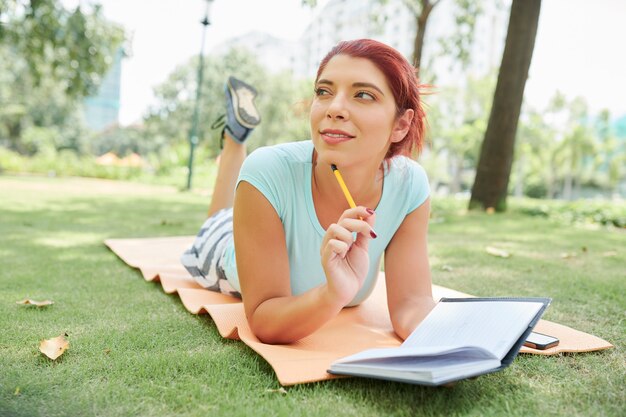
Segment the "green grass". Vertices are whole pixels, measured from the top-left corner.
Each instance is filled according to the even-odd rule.
[[[602,352],[545,357],[521,355],[504,371],[459,383],[452,388],[432,388],[364,379],[345,379],[288,387],[285,394],[275,391],[280,387],[269,364],[240,342],[221,339],[209,317],[189,314],[177,297],[165,294],[158,284],[144,282],[138,271],[129,268],[102,244],[105,238],[193,235],[203,220],[209,199],[208,192],[181,193],[172,188],[100,180],[0,176],[0,416],[203,416],[212,415],[357,416],[424,416],[447,415],[470,416],[621,415],[626,408],[626,359],[623,348],[626,337],[626,234],[623,229],[570,224],[524,213],[512,200],[509,214],[464,213],[464,201],[435,200],[429,236],[433,282],[479,296],[551,296],[554,301],[543,317],[610,340],[616,348]],[[71,348],[53,363],[38,352],[39,340],[68,333]],[[54,306],[38,309],[14,304],[24,297],[54,300]],[[513,253],[509,259],[497,258],[486,254],[485,246],[495,246]]]

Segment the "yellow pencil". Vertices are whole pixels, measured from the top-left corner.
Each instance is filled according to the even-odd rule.
[[[336,165],[331,163],[331,167],[343,193],[347,200],[350,207],[355,209],[356,205],[343,179]],[[370,232],[371,238],[376,238],[377,236],[376,232],[371,228]],[[363,220],[363,217],[359,216],[359,220]]]
[[[351,208],[355,208],[357,206],[356,205],[343,179],[336,165],[335,164],[331,164],[331,169],[332,169],[337,180]]]

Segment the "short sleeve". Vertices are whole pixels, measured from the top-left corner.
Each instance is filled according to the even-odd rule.
[[[284,170],[285,161],[270,147],[263,147],[255,150],[247,156],[242,166],[237,182],[237,187],[242,180],[248,182],[263,194],[274,208],[282,220],[284,213],[281,213],[281,207],[285,207],[284,202],[284,194],[280,180],[281,174]]]
[[[427,175],[423,167],[418,163],[410,159],[408,165],[411,177],[411,191],[410,195],[414,196],[409,205],[408,210],[409,213],[413,211],[424,203],[430,195],[430,187]]]

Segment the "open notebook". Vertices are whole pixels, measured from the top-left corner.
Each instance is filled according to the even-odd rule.
[[[369,349],[339,360],[330,365],[329,373],[341,374],[391,380],[426,385],[440,385],[501,370],[510,365],[551,300],[544,298],[443,298],[404,342],[398,348]]]

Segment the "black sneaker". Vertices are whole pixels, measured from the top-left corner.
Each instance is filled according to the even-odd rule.
[[[261,121],[260,115],[254,103],[257,92],[255,88],[244,82],[232,76],[230,76],[225,87],[226,103],[226,115],[218,118],[212,127],[216,128],[224,126],[224,129],[236,142],[243,143],[251,132]]]

